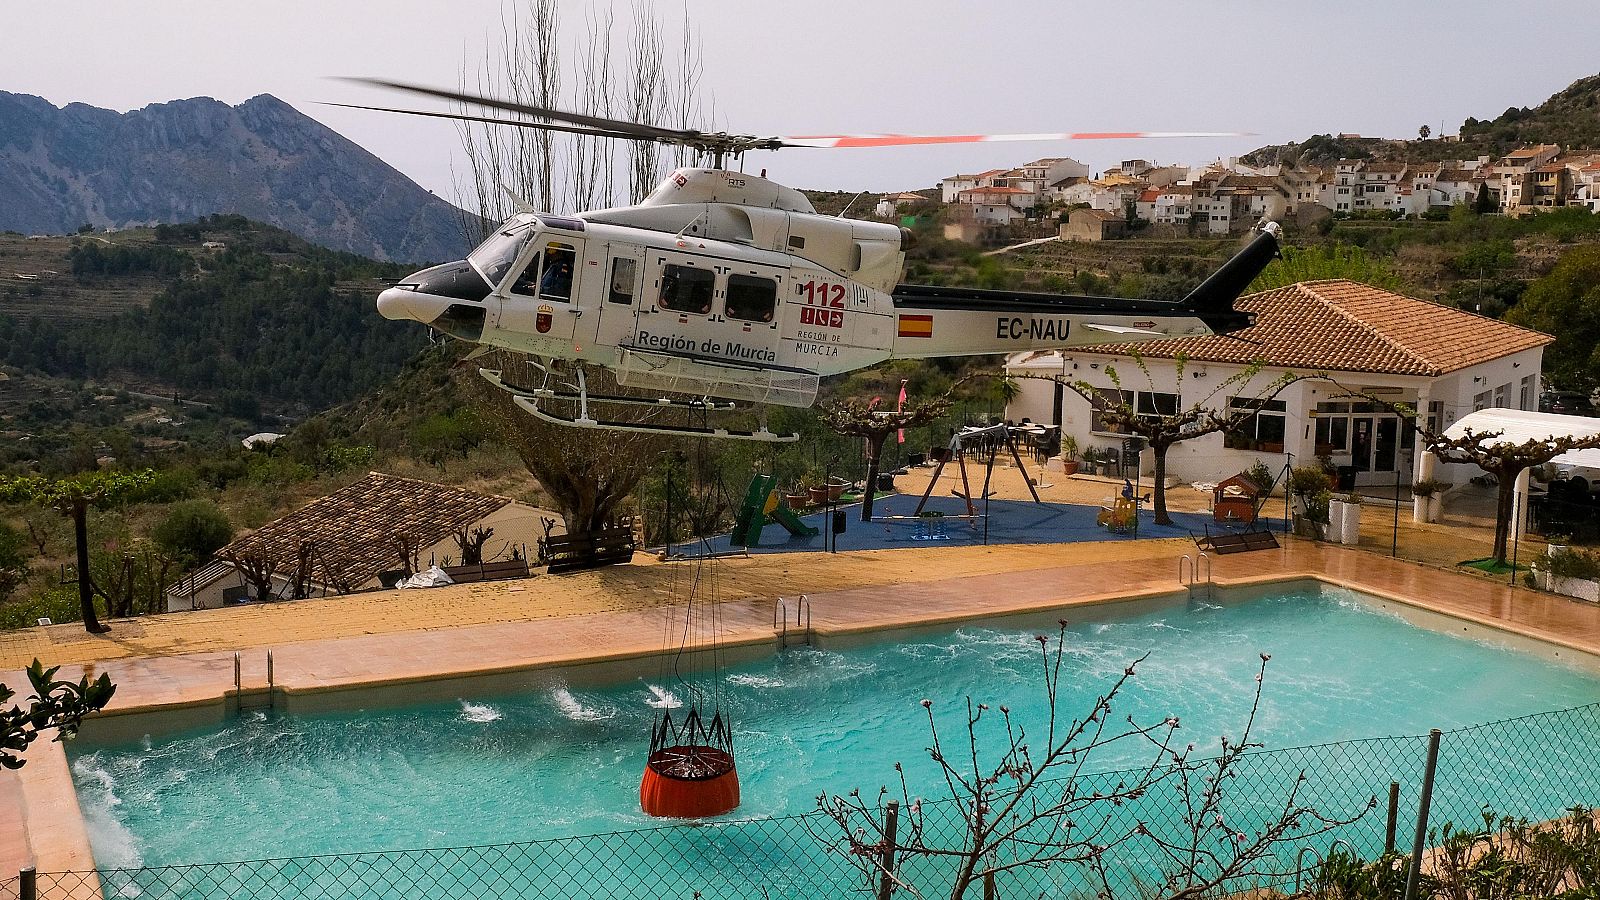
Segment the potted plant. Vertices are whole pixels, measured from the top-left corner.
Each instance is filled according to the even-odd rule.
[[[1544,557],[1536,558],[1534,564],[1538,579],[1551,591],[1590,602],[1600,602],[1600,557],[1580,549],[1563,546],[1552,546]]]
[[[1060,457],[1063,475],[1075,475],[1080,469],[1080,463],[1078,458],[1079,448],[1077,440],[1075,436],[1068,434],[1062,436]]]
[[[1412,485],[1414,521],[1431,523],[1439,521],[1442,509],[1442,492],[1451,486],[1447,483],[1430,478],[1421,480]]]
[[[1353,546],[1359,544],[1362,498],[1358,492],[1352,491],[1334,499],[1330,504],[1330,530],[1338,532],[1336,536],[1330,534],[1329,540],[1336,540],[1341,544]],[[1334,525],[1336,517],[1339,522]]]
[[[808,487],[805,481],[801,478],[785,495],[785,500],[792,510],[803,508],[809,504],[810,495]]]
[[[1286,489],[1293,499],[1294,511],[1293,515],[1295,532],[1299,535],[1323,540],[1329,523],[1329,514],[1332,497],[1332,480],[1322,466],[1297,466],[1290,471]]]
[[[850,486],[848,482],[841,479],[836,476],[827,482],[826,488],[827,492],[827,498],[829,502],[838,502],[842,497],[845,490]]]

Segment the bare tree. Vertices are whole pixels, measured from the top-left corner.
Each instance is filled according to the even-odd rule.
[[[471,527],[464,525],[454,533],[454,539],[461,554],[461,564],[466,565],[482,564],[484,547],[493,536],[495,530],[491,527],[487,528],[481,526]]]
[[[908,856],[948,862],[933,875],[955,900],[982,884],[985,897],[994,896],[996,875],[1063,865],[1081,867],[1086,877],[1099,882],[1101,898],[1115,897],[1117,884],[1129,886],[1128,860],[1143,860],[1161,880],[1160,892],[1139,895],[1189,899],[1214,895],[1243,879],[1284,874],[1278,851],[1356,821],[1376,805],[1374,796],[1354,815],[1327,817],[1299,799],[1305,776],[1301,771],[1287,790],[1285,801],[1258,823],[1235,813],[1223,802],[1246,754],[1260,745],[1251,740],[1267,658],[1263,655],[1253,704],[1241,740],[1222,740],[1222,753],[1213,759],[1191,759],[1195,745],[1176,746],[1177,718],[1142,724],[1130,716],[1116,717],[1113,707],[1144,659],[1136,660],[1096,699],[1086,716],[1069,719],[1059,712],[1067,622],[1062,622],[1052,650],[1048,637],[1038,635],[1047,708],[1043,740],[1036,742],[1005,705],[998,708],[1004,742],[996,754],[986,751],[981,724],[991,713],[989,705],[966,700],[962,740],[952,743],[943,738],[933,700],[923,699],[931,741],[927,751],[951,797],[935,801],[913,796],[902,764],[895,765],[899,786],[880,788],[876,802],[863,801],[860,792],[819,796],[817,804],[834,829],[818,838],[873,880],[885,879],[918,898],[928,886],[913,883],[905,868],[890,861]],[[1106,776],[1095,774],[1096,763],[1143,748],[1144,761]],[[1142,803],[1176,803],[1181,826],[1156,825]],[[892,835],[883,812],[892,793],[901,816]]]
[[[861,517],[861,521],[871,521],[874,495],[884,445],[889,435],[902,429],[920,426],[938,419],[948,411],[951,401],[948,393],[930,399],[913,402],[900,410],[878,410],[877,401],[858,398],[824,401],[817,406],[820,416],[828,428],[842,435],[862,437],[866,444],[867,474]]]
[[[565,108],[598,116],[679,128],[700,128],[712,105],[701,100],[700,43],[686,14],[676,60],[669,57],[667,32],[647,0],[634,0],[623,46],[627,57],[617,62],[616,16],[611,5],[590,9],[584,20],[584,33],[569,61],[562,60],[563,30],[557,0],[508,0],[502,11],[498,40],[490,39],[491,52],[480,61],[462,66],[461,90],[547,108]],[[546,130],[463,121],[457,124],[466,168],[456,176],[457,204],[467,211],[462,227],[470,240],[481,241],[495,225],[524,205],[552,211],[575,211],[641,200],[660,181],[660,145],[646,141],[623,141],[586,135],[557,135]],[[674,160],[682,165],[690,151],[681,148]]]

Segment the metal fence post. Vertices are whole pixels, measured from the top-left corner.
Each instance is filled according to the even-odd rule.
[[[35,867],[30,866],[21,869],[19,873],[19,879],[18,894],[19,900],[37,900],[37,873]]]
[[[881,873],[876,900],[889,900],[894,888],[893,874],[895,863],[896,838],[899,809],[898,801],[891,800],[887,805],[885,817],[884,840],[880,858]]]
[[[1429,812],[1434,782],[1441,737],[1441,731],[1433,728],[1430,732],[1424,778],[1419,803],[1417,823],[1412,858],[1409,865],[1403,900],[1414,900],[1420,873],[1421,858],[1427,837]]]
[[[1396,781],[1392,781],[1389,788],[1384,851],[1385,855],[1391,854],[1395,851],[1396,839],[1398,806],[1400,784]]]

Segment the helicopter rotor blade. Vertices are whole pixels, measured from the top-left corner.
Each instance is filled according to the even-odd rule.
[[[689,143],[700,137],[700,133],[577,113],[451,91],[378,79],[355,78],[344,80],[465,104],[476,105],[513,113],[575,125],[637,139],[674,143]]]
[[[959,135],[881,135],[859,134],[834,135],[783,136],[778,139],[787,146],[800,146],[827,149],[839,149],[898,146],[1008,142],[1175,138],[1201,138],[1253,136],[1248,132],[1142,132],[1021,133],[1017,134]]]
[[[445,119],[503,125],[598,137],[634,140],[638,139],[633,135],[617,132],[544,122],[477,116],[467,114],[438,112],[320,101],[320,105]]]

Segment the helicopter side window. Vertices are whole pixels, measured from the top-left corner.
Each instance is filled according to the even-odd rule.
[[[497,287],[534,233],[528,224],[495,232],[468,256],[468,261],[475,266],[491,286]]]
[[[630,258],[620,257],[614,258],[608,290],[608,302],[630,305],[633,301],[636,278],[637,260]]]
[[[701,315],[710,315],[714,292],[715,274],[708,270],[675,265],[666,265],[663,269],[658,305],[663,309]]]
[[[532,295],[537,293],[539,297],[567,302],[570,298],[577,253],[573,246],[560,242],[553,241],[547,244],[543,252],[531,260],[513,284],[511,292],[523,295]]]
[[[757,322],[771,322],[776,308],[777,286],[775,280],[740,274],[729,274],[725,305],[728,318]]]

